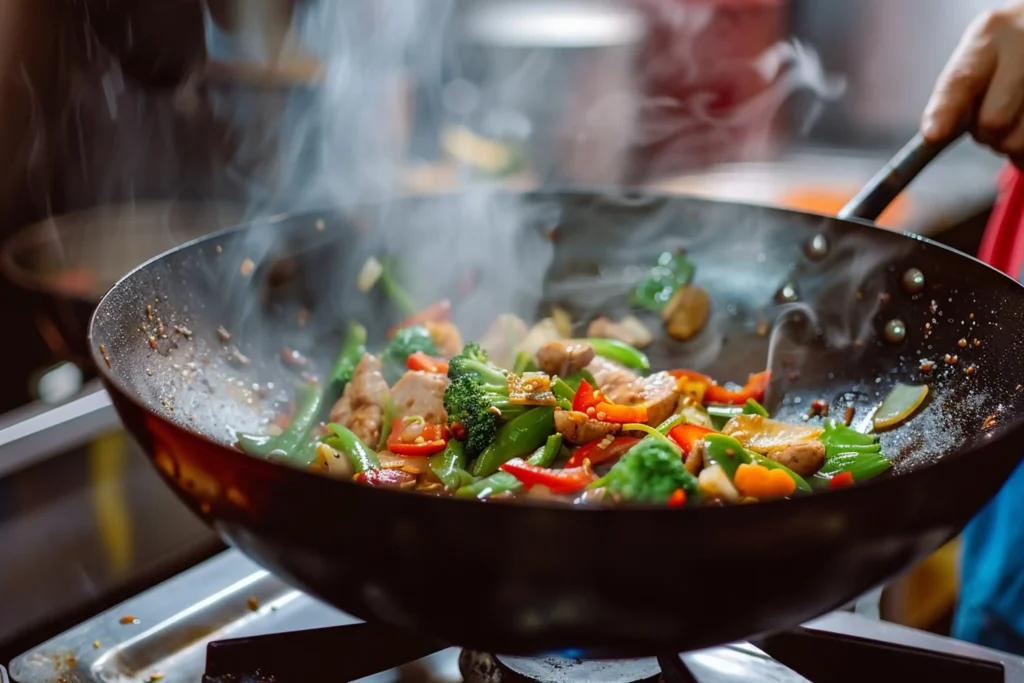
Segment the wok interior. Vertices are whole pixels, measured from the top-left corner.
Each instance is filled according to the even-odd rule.
[[[649,352],[654,369],[689,368],[740,383],[770,362],[774,377],[766,399],[770,412],[785,420],[800,420],[814,398],[839,406],[856,405],[854,427],[869,425],[870,411],[896,381],[930,384],[929,399],[910,422],[881,436],[897,474],[958,450],[966,450],[1019,421],[1024,364],[1019,337],[1002,329],[1023,311],[1021,286],[990,268],[943,247],[906,235],[785,210],[660,195],[571,192],[488,195],[484,211],[479,197],[464,195],[412,199],[376,206],[266,220],[189,245],[143,267],[118,284],[100,304],[93,325],[93,351],[98,365],[105,363],[98,346],[103,344],[113,381],[157,415],[223,443],[232,443],[235,430],[258,430],[289,395],[297,377],[279,361],[284,345],[306,354],[311,372],[325,372],[349,319],[361,320],[378,343],[400,316],[376,290],[367,295],[356,290],[356,274],[368,255],[384,252],[410,266],[411,289],[424,305],[455,291],[468,272],[478,280],[476,292],[454,303],[454,319],[468,339],[480,334],[499,312],[514,312],[532,322],[557,304],[569,310],[584,332],[586,322],[601,313],[616,318],[626,313],[627,294],[663,250],[686,249],[696,267],[695,283],[710,293],[713,314],[707,327],[690,342],[669,341],[654,318],[644,320],[658,334]],[[908,334],[901,344],[885,343],[881,331],[892,318],[904,321]],[[925,290],[913,294],[900,283],[908,268],[919,268],[925,275]],[[786,286],[799,294],[796,304],[778,293]],[[990,414],[998,416],[993,430],[980,428]],[[933,372],[921,372],[922,358],[936,362]],[[501,225],[474,221],[459,222],[466,214]],[[227,343],[218,333],[219,326],[232,334]],[[945,354],[958,356],[956,363],[944,363]]]

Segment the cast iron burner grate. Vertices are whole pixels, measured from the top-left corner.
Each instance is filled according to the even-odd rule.
[[[720,658],[729,665],[718,670],[700,653],[631,660],[590,660],[508,657],[463,650],[458,661],[465,683],[702,683],[805,680],[814,683],[884,683],[888,681],[925,680],[934,683],[1006,683],[1004,668],[999,663],[803,627],[761,639],[756,646],[763,652],[732,645],[707,652],[735,653],[735,658]],[[203,683],[310,683],[316,681],[351,681],[396,669],[444,649],[446,645],[376,624],[359,624],[210,642]],[[414,670],[394,680],[428,680]]]

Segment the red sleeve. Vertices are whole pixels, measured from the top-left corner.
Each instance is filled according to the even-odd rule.
[[[1016,279],[1020,278],[1024,264],[1024,174],[1012,165],[1008,165],[1001,175],[999,185],[999,194],[984,235],[978,254],[978,258]]]

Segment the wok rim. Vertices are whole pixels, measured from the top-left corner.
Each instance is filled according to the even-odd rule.
[[[433,500],[435,505],[479,505],[485,501],[451,496],[430,496],[382,487],[371,487],[246,454],[237,448],[185,427],[154,411],[116,377],[99,351],[96,340],[97,318],[111,294],[123,287],[138,274],[166,257],[227,235],[247,231],[256,223],[275,224],[301,216],[336,212],[346,207],[332,207],[319,210],[283,212],[233,225],[196,238],[155,256],[132,269],[111,286],[96,305],[90,318],[87,338],[90,354],[105,387],[130,403],[139,414],[159,420],[163,425],[214,448],[225,457],[245,459],[253,467],[314,486],[332,486],[353,487],[375,491],[372,495]],[[828,496],[845,496],[846,501],[873,491],[889,490],[907,476],[935,471],[945,464],[950,466],[982,450],[1007,448],[1010,438],[1024,433],[1024,416],[999,430],[986,433],[989,441],[942,455],[905,473],[879,477],[848,487],[820,491],[790,499],[771,499],[752,505],[698,506],[680,510],[662,505],[641,504],[618,507],[595,505],[567,505],[543,499],[517,499],[513,501],[489,501],[490,505],[543,509],[552,514],[631,514],[637,517],[657,514],[718,515],[722,518],[748,508],[764,510],[769,514],[783,506],[793,506],[794,515]],[[703,203],[746,207],[822,219],[845,225],[851,225],[914,240],[974,262],[1023,290],[1024,284],[974,256],[954,249],[922,235],[883,227],[872,221],[858,218],[845,219],[809,211],[795,210],[763,203],[718,200],[697,195],[630,189],[612,192],[597,188],[564,188],[550,187],[523,192],[503,191],[507,194],[553,196],[571,194],[590,196],[640,195],[646,199],[671,201],[677,199]],[[396,201],[431,199],[462,193],[453,192],[380,200],[380,204]],[[313,484],[313,480],[327,480],[320,484]],[[365,203],[352,206],[375,205]]]

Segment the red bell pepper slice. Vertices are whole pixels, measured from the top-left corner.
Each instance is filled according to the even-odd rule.
[[[448,362],[442,359],[435,358],[421,351],[416,351],[407,358],[407,369],[415,371],[421,371],[442,374],[447,374],[448,370]]]
[[[770,381],[771,373],[769,369],[751,376],[745,386],[738,390],[730,390],[723,386],[714,384],[710,385],[705,392],[704,403],[740,405],[745,404],[747,400],[752,399],[756,401],[761,401]]]
[[[598,397],[598,393],[584,378],[580,383],[573,400],[572,406],[572,410],[578,412],[586,413],[588,408],[597,406],[600,401]]]
[[[714,430],[697,425],[691,424],[681,424],[672,428],[667,436],[681,448],[684,454],[688,455],[692,450],[696,442],[700,441],[708,434],[715,433]]]
[[[595,412],[591,417],[597,420],[605,422],[625,424],[626,423],[646,423],[648,419],[648,413],[646,405],[629,406],[609,403],[605,402],[599,402],[595,408]]]
[[[413,315],[390,329],[387,334],[389,339],[394,337],[398,330],[408,327],[434,322],[447,321],[451,319],[451,303],[448,299],[444,299],[433,304]]]
[[[684,489],[676,489],[670,496],[667,502],[667,507],[683,507],[686,502],[686,494]]]
[[[428,456],[443,451],[446,445],[447,435],[444,425],[425,423],[407,423],[402,418],[398,418],[393,423],[392,431],[387,440],[387,448],[391,453],[404,456]],[[415,424],[418,428],[414,429]]]
[[[854,484],[854,479],[851,472],[845,471],[847,472],[841,472],[833,476],[830,482],[830,489],[845,488]]]
[[[593,471],[588,466],[560,469],[553,469],[532,465],[520,458],[516,458],[503,464],[500,469],[513,475],[522,483],[527,490],[537,485],[544,485],[554,493],[572,493],[583,489],[595,479]]]
[[[584,460],[589,460],[591,465],[596,465],[610,460],[619,458],[632,448],[641,439],[623,436],[615,438],[607,447],[601,448],[600,444],[605,443],[605,438],[595,440],[580,447],[575,451],[566,464],[566,468],[581,467]]]

